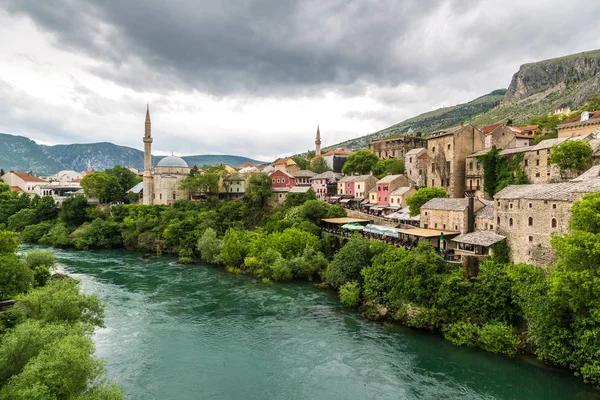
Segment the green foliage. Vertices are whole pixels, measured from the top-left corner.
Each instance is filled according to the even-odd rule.
[[[310,163],[307,159],[297,156],[290,157],[298,166],[301,170],[305,170],[309,169],[309,165]]]
[[[24,255],[23,260],[28,267],[34,272],[34,287],[44,286],[50,277],[51,273],[55,266],[54,254],[49,251],[33,250],[28,252]]]
[[[345,305],[349,307],[355,307],[359,305],[361,297],[360,296],[360,284],[356,280],[351,282],[347,282],[340,287],[339,293],[340,297],[340,301]]]
[[[34,274],[16,255],[7,253],[3,254],[0,253],[0,300],[11,298],[20,293],[28,291],[33,284]]]
[[[484,190],[488,195],[493,197],[498,192],[509,185],[516,184],[524,184],[529,182],[524,170],[522,169],[521,164],[524,158],[524,153],[516,154],[510,157],[503,156],[499,154],[499,150],[494,145],[488,153],[477,157],[482,164],[484,171]]]
[[[496,263],[501,264],[508,264],[510,261],[510,248],[506,240],[501,240],[503,241],[498,242],[492,246],[493,255],[493,259]]]
[[[322,272],[326,269],[328,262],[324,255],[311,246],[306,246],[302,254],[302,255],[294,257],[290,259],[288,265],[294,277],[301,279],[305,279],[312,281],[316,275]]]
[[[54,225],[53,222],[46,221],[38,224],[26,226],[22,233],[20,237],[23,242],[28,243],[38,243],[43,236],[47,234]]]
[[[318,157],[320,158],[313,159],[308,167],[308,169],[318,174],[328,171],[331,171],[331,168],[328,166],[323,157]]]
[[[89,206],[86,196],[74,195],[69,197],[68,197],[62,202],[59,214],[59,218],[68,226],[74,228],[79,226],[89,221],[88,212]]]
[[[568,140],[552,148],[549,159],[550,163],[558,166],[560,170],[561,175],[565,176],[569,173],[581,174],[593,164],[593,151],[590,145],[586,142],[582,140]]]
[[[107,221],[97,218],[90,223],[85,224],[73,232],[73,243],[77,249],[109,248],[118,247],[122,244],[122,237],[121,237],[118,223],[110,221]]]
[[[397,263],[407,257],[405,248],[397,248],[386,244],[382,250],[373,248],[381,243],[375,242],[371,244],[371,251],[374,255],[371,265],[365,267],[360,271],[364,281],[363,285],[364,297],[368,299],[383,303],[387,300],[387,296],[394,284],[393,277]]]
[[[61,223],[57,223],[45,234],[38,240],[40,244],[52,246],[57,247],[66,247],[72,245],[72,241],[70,237],[70,233],[65,224]],[[38,233],[36,231],[36,236]]]
[[[234,267],[242,265],[242,263],[247,253],[248,241],[247,235],[245,231],[234,229],[228,229],[223,238],[222,243],[222,249],[220,254],[220,258],[225,265]]]
[[[16,253],[18,246],[19,242],[18,237],[15,233],[12,232],[0,231],[0,255],[6,255],[6,254],[10,255]]]
[[[380,179],[387,175],[399,175],[404,173],[405,168],[403,159],[389,158],[391,159],[379,160],[373,168],[373,174]]]
[[[351,175],[356,174],[363,175],[369,173],[377,163],[380,159],[374,153],[368,150],[360,150],[356,152],[349,155],[347,161],[344,165],[342,171],[345,174]]]
[[[420,188],[417,192],[407,198],[406,201],[410,209],[410,215],[413,216],[419,215],[422,204],[423,205],[433,198],[447,198],[448,196],[447,192],[442,188],[431,187],[431,188],[423,187],[425,188]]]
[[[200,252],[202,260],[208,263],[214,264],[218,264],[220,261],[220,255],[222,248],[222,241],[218,238],[215,230],[211,228],[207,228],[202,236],[198,241],[197,246],[197,250]]]
[[[249,208],[256,214],[262,211],[267,210],[270,202],[274,195],[271,189],[271,178],[265,173],[255,173],[250,175],[246,181],[246,196],[248,199]]]
[[[335,255],[332,261],[325,272],[325,279],[332,287],[337,288],[341,287],[344,283],[352,281],[363,281],[360,273],[363,268],[370,266],[371,253],[369,248],[370,244],[369,240],[356,236],[348,241]]]
[[[302,231],[295,228],[289,228],[281,232],[276,232],[269,234],[266,238],[266,245],[271,248],[279,252],[284,258],[288,260],[294,257],[301,256],[306,248],[309,247],[319,250],[321,245],[319,238],[307,232]]]
[[[17,232],[21,232],[28,226],[37,224],[39,222],[38,215],[36,210],[27,208],[19,211],[8,218],[7,229]]]
[[[584,105],[581,109],[581,111],[593,111],[600,110],[600,95],[596,95],[587,99],[586,103]]]
[[[491,353],[502,354],[513,356],[519,351],[521,343],[519,339],[516,335],[513,328],[505,323],[496,322],[485,324],[482,327],[472,323],[460,321],[449,325],[444,328],[444,337],[453,343],[460,346],[479,347]]]
[[[285,203],[285,207],[294,207],[299,206],[310,200],[318,200],[315,194],[312,189],[304,193],[288,193],[286,197]]]
[[[192,194],[193,193],[218,194],[219,190],[219,185],[220,177],[219,173],[215,172],[204,172],[191,175],[181,181],[180,186],[183,189],[189,190]]]
[[[81,182],[81,185],[87,197],[96,198],[103,202],[111,202],[121,200],[124,195],[124,190],[121,186],[117,177],[109,174],[105,172],[95,172],[84,177]]]

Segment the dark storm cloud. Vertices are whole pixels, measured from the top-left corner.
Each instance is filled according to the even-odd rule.
[[[50,2],[24,2],[16,0],[8,2],[8,9],[14,13],[26,14],[42,27],[55,34],[60,45],[86,52],[104,63],[93,71],[99,75],[138,88],[185,86],[222,94],[256,91],[266,94],[283,90],[304,91],[326,87],[341,90],[352,84],[357,84],[361,93],[363,85],[394,85],[404,81],[424,81],[426,70],[406,50],[410,33],[418,31],[421,19],[440,8],[440,1],[327,1],[319,0],[307,1],[267,0],[251,2],[233,1],[209,2],[128,0],[92,2],[69,0]],[[147,78],[152,71],[166,75],[171,79]]]

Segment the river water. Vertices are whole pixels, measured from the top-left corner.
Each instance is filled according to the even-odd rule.
[[[171,256],[142,260],[137,253],[122,251],[88,251],[54,250],[62,270],[81,279],[84,290],[98,294],[107,304],[105,327],[96,332],[97,355],[107,360],[109,378],[120,384],[130,399],[487,399],[593,399],[598,393],[566,372],[540,367],[527,362],[489,354],[482,351],[454,346],[437,335],[403,328],[389,328],[363,319],[354,311],[341,306],[333,294],[299,283],[264,285],[249,277],[230,274],[215,267],[201,265],[179,266]]]

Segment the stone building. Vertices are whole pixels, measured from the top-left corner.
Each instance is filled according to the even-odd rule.
[[[296,172],[300,171],[300,168],[293,159],[289,158],[282,158],[273,163],[272,165],[275,170],[283,171],[289,174],[292,174]]]
[[[314,176],[318,175],[314,172],[309,170],[300,170],[291,174],[295,177],[295,182],[297,186],[311,186],[311,180]]]
[[[381,159],[395,158],[399,159],[403,159],[406,153],[415,148],[424,148],[427,144],[427,140],[410,134],[406,134],[400,136],[373,140],[370,144],[369,149],[377,155]]]
[[[596,134],[600,133],[600,111],[595,111],[591,112],[584,112],[580,115],[557,126],[558,134],[559,138],[578,136],[584,136],[590,134]]]
[[[352,196],[356,198],[367,198],[370,192],[376,189],[377,177],[370,175],[359,175],[357,176],[346,176],[338,181],[338,195]]]
[[[536,126],[522,127],[514,127],[501,125],[485,135],[485,148],[491,148],[493,145],[500,149],[514,148],[515,147],[529,146],[534,139],[535,128],[540,128]]]
[[[485,205],[481,208],[475,212],[475,224],[474,226],[475,230],[484,231],[495,231],[494,212],[494,202],[487,200],[479,198],[479,200]]]
[[[427,173],[427,186],[443,188],[447,191],[449,196],[455,198],[459,198],[464,196],[465,184],[465,162],[467,157],[476,152],[484,149],[484,135],[477,129],[470,125],[465,125],[433,133],[428,139],[427,146],[427,150],[429,158],[429,167]]]
[[[391,193],[397,189],[401,187],[411,187],[415,185],[406,175],[388,175],[377,181],[377,205],[390,205],[391,197]]]
[[[417,192],[415,188],[410,186],[405,186],[403,187],[399,187],[390,193],[390,197],[389,206],[397,206],[401,208],[407,207],[406,198]]]
[[[318,199],[323,200],[337,193],[337,181],[342,178],[342,174],[331,171],[327,171],[325,172],[314,176],[310,179],[312,190],[316,195]]]
[[[600,191],[600,178],[593,178],[580,182],[570,182],[547,184],[510,185],[494,196],[495,205],[494,209],[496,232],[501,235],[505,236],[511,251],[511,261],[515,263],[527,263],[537,265],[544,265],[552,263],[555,259],[555,254],[550,245],[550,240],[553,233],[562,234],[566,233],[571,216],[570,208],[574,202],[580,200],[585,193]]]
[[[143,139],[144,145],[144,166],[142,198],[143,205],[158,204],[169,205],[180,199],[188,199],[189,195],[188,191],[180,188],[181,181],[189,176],[191,169],[188,165],[182,158],[174,156],[169,156],[161,159],[154,169],[152,167],[151,144],[153,141],[151,134],[151,122],[150,118],[149,107],[147,107],[145,126],[145,134]]]
[[[479,199],[459,198],[435,198],[430,200],[421,207],[420,216],[420,227],[426,229],[433,229],[463,233],[471,232],[474,230],[475,218],[475,213],[485,206]]]
[[[417,187],[423,187],[426,185],[428,161],[427,148],[417,148],[411,150],[405,154],[404,158],[405,164],[405,174],[415,183]]]

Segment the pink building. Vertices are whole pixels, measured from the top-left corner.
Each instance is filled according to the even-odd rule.
[[[405,175],[389,175],[377,181],[377,205],[382,206],[386,206],[390,205],[390,201],[391,193],[400,187],[413,187],[415,183]]]

